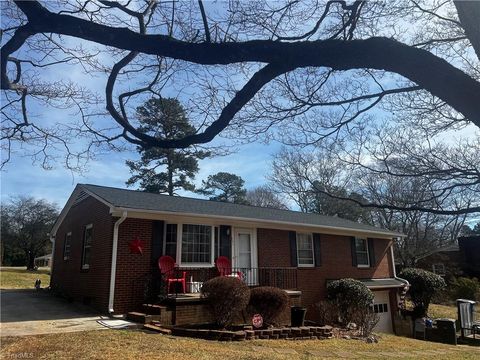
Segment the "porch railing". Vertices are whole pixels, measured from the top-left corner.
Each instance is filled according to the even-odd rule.
[[[286,290],[293,290],[297,289],[297,269],[292,267],[262,267],[258,268],[232,268],[231,273],[226,276],[237,277],[247,285],[252,287],[261,286],[271,286],[280,288]],[[183,290],[180,282],[174,282],[169,286],[166,280],[168,277],[180,279],[185,271],[185,279],[186,285],[185,293],[199,293],[203,283],[215,277],[220,276],[216,268],[195,268],[189,267],[187,268],[175,268],[170,275],[164,277],[162,282],[164,286],[163,292],[170,297],[183,294]]]

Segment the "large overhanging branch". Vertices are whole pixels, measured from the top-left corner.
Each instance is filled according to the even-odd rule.
[[[184,147],[197,143],[204,143],[211,140],[226,127],[238,111],[269,81],[280,74],[301,67],[328,67],[335,70],[345,70],[367,68],[389,71],[402,75],[447,103],[480,128],[480,84],[468,75],[447,62],[427,51],[409,46],[388,38],[376,37],[364,40],[343,41],[339,40],[330,40],[287,42],[264,40],[218,43],[194,43],[177,40],[170,36],[160,35],[143,35],[128,29],[106,26],[71,16],[52,13],[35,1],[17,1],[17,5],[24,12],[28,19],[28,33],[14,34],[15,42],[9,41],[2,50],[1,67],[2,89],[11,89],[12,84],[8,80],[6,73],[6,65],[10,54],[19,49],[28,36],[38,33],[52,33],[70,36],[121,49],[172,58],[205,65],[223,65],[244,62],[257,62],[270,64],[256,74],[223,110],[220,118],[203,132],[183,139],[161,141],[127,130],[150,146],[173,147]]]

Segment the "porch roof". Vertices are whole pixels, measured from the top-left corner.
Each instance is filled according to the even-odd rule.
[[[366,285],[369,289],[391,288],[398,288],[403,287],[408,284],[398,279],[394,278],[384,278],[382,279],[360,279],[360,281]]]
[[[312,226],[327,229],[340,229],[380,235],[387,237],[395,237],[404,236],[403,234],[355,222],[337,217],[294,211],[282,210],[199,199],[149,193],[135,190],[131,190],[87,184],[78,184],[78,188],[102,200],[110,206],[133,211],[144,211],[158,213],[180,215],[202,216],[215,217],[221,219],[230,219],[294,225]]]

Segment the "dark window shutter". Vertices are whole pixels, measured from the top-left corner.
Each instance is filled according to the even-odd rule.
[[[371,238],[367,239],[368,245],[368,249],[369,257],[370,267],[375,267],[376,263],[374,247],[374,239],[369,239]]]
[[[152,226],[152,230],[151,253],[151,258],[152,268],[158,269],[158,259],[162,256],[163,250],[164,225],[164,221],[153,221]]]
[[[298,266],[297,255],[296,233],[295,231],[290,231],[289,234],[290,249],[291,257],[291,265],[292,267],[296,267]]]
[[[321,260],[321,239],[320,234],[316,233],[313,233],[313,239],[314,259],[314,263],[316,267],[317,267],[321,266],[322,261]]]
[[[231,226],[221,225],[220,228],[220,248],[219,255],[221,256],[225,256],[230,259],[231,259],[232,254],[231,253],[231,246],[232,240],[231,242],[232,235]]]
[[[355,243],[355,237],[352,237],[351,240],[351,250],[352,262],[352,266],[356,267],[358,265],[356,252]]]

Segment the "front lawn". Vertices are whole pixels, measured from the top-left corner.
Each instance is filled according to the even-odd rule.
[[[175,337],[130,330],[101,330],[95,331],[34,336],[2,338],[1,358],[12,358],[22,354],[37,359],[75,359],[84,358],[107,359],[253,359],[296,359],[319,358],[388,358],[393,357],[423,359],[441,358],[446,359],[478,359],[480,355],[480,347],[456,346],[434,343],[387,335],[383,335],[378,344],[369,344],[355,340],[334,339],[326,340],[263,340],[236,342],[221,342]]]
[[[33,289],[36,279],[41,279],[41,286],[45,287],[49,286],[50,282],[49,268],[41,268],[36,271],[27,271],[25,267],[0,267],[0,289]]]

